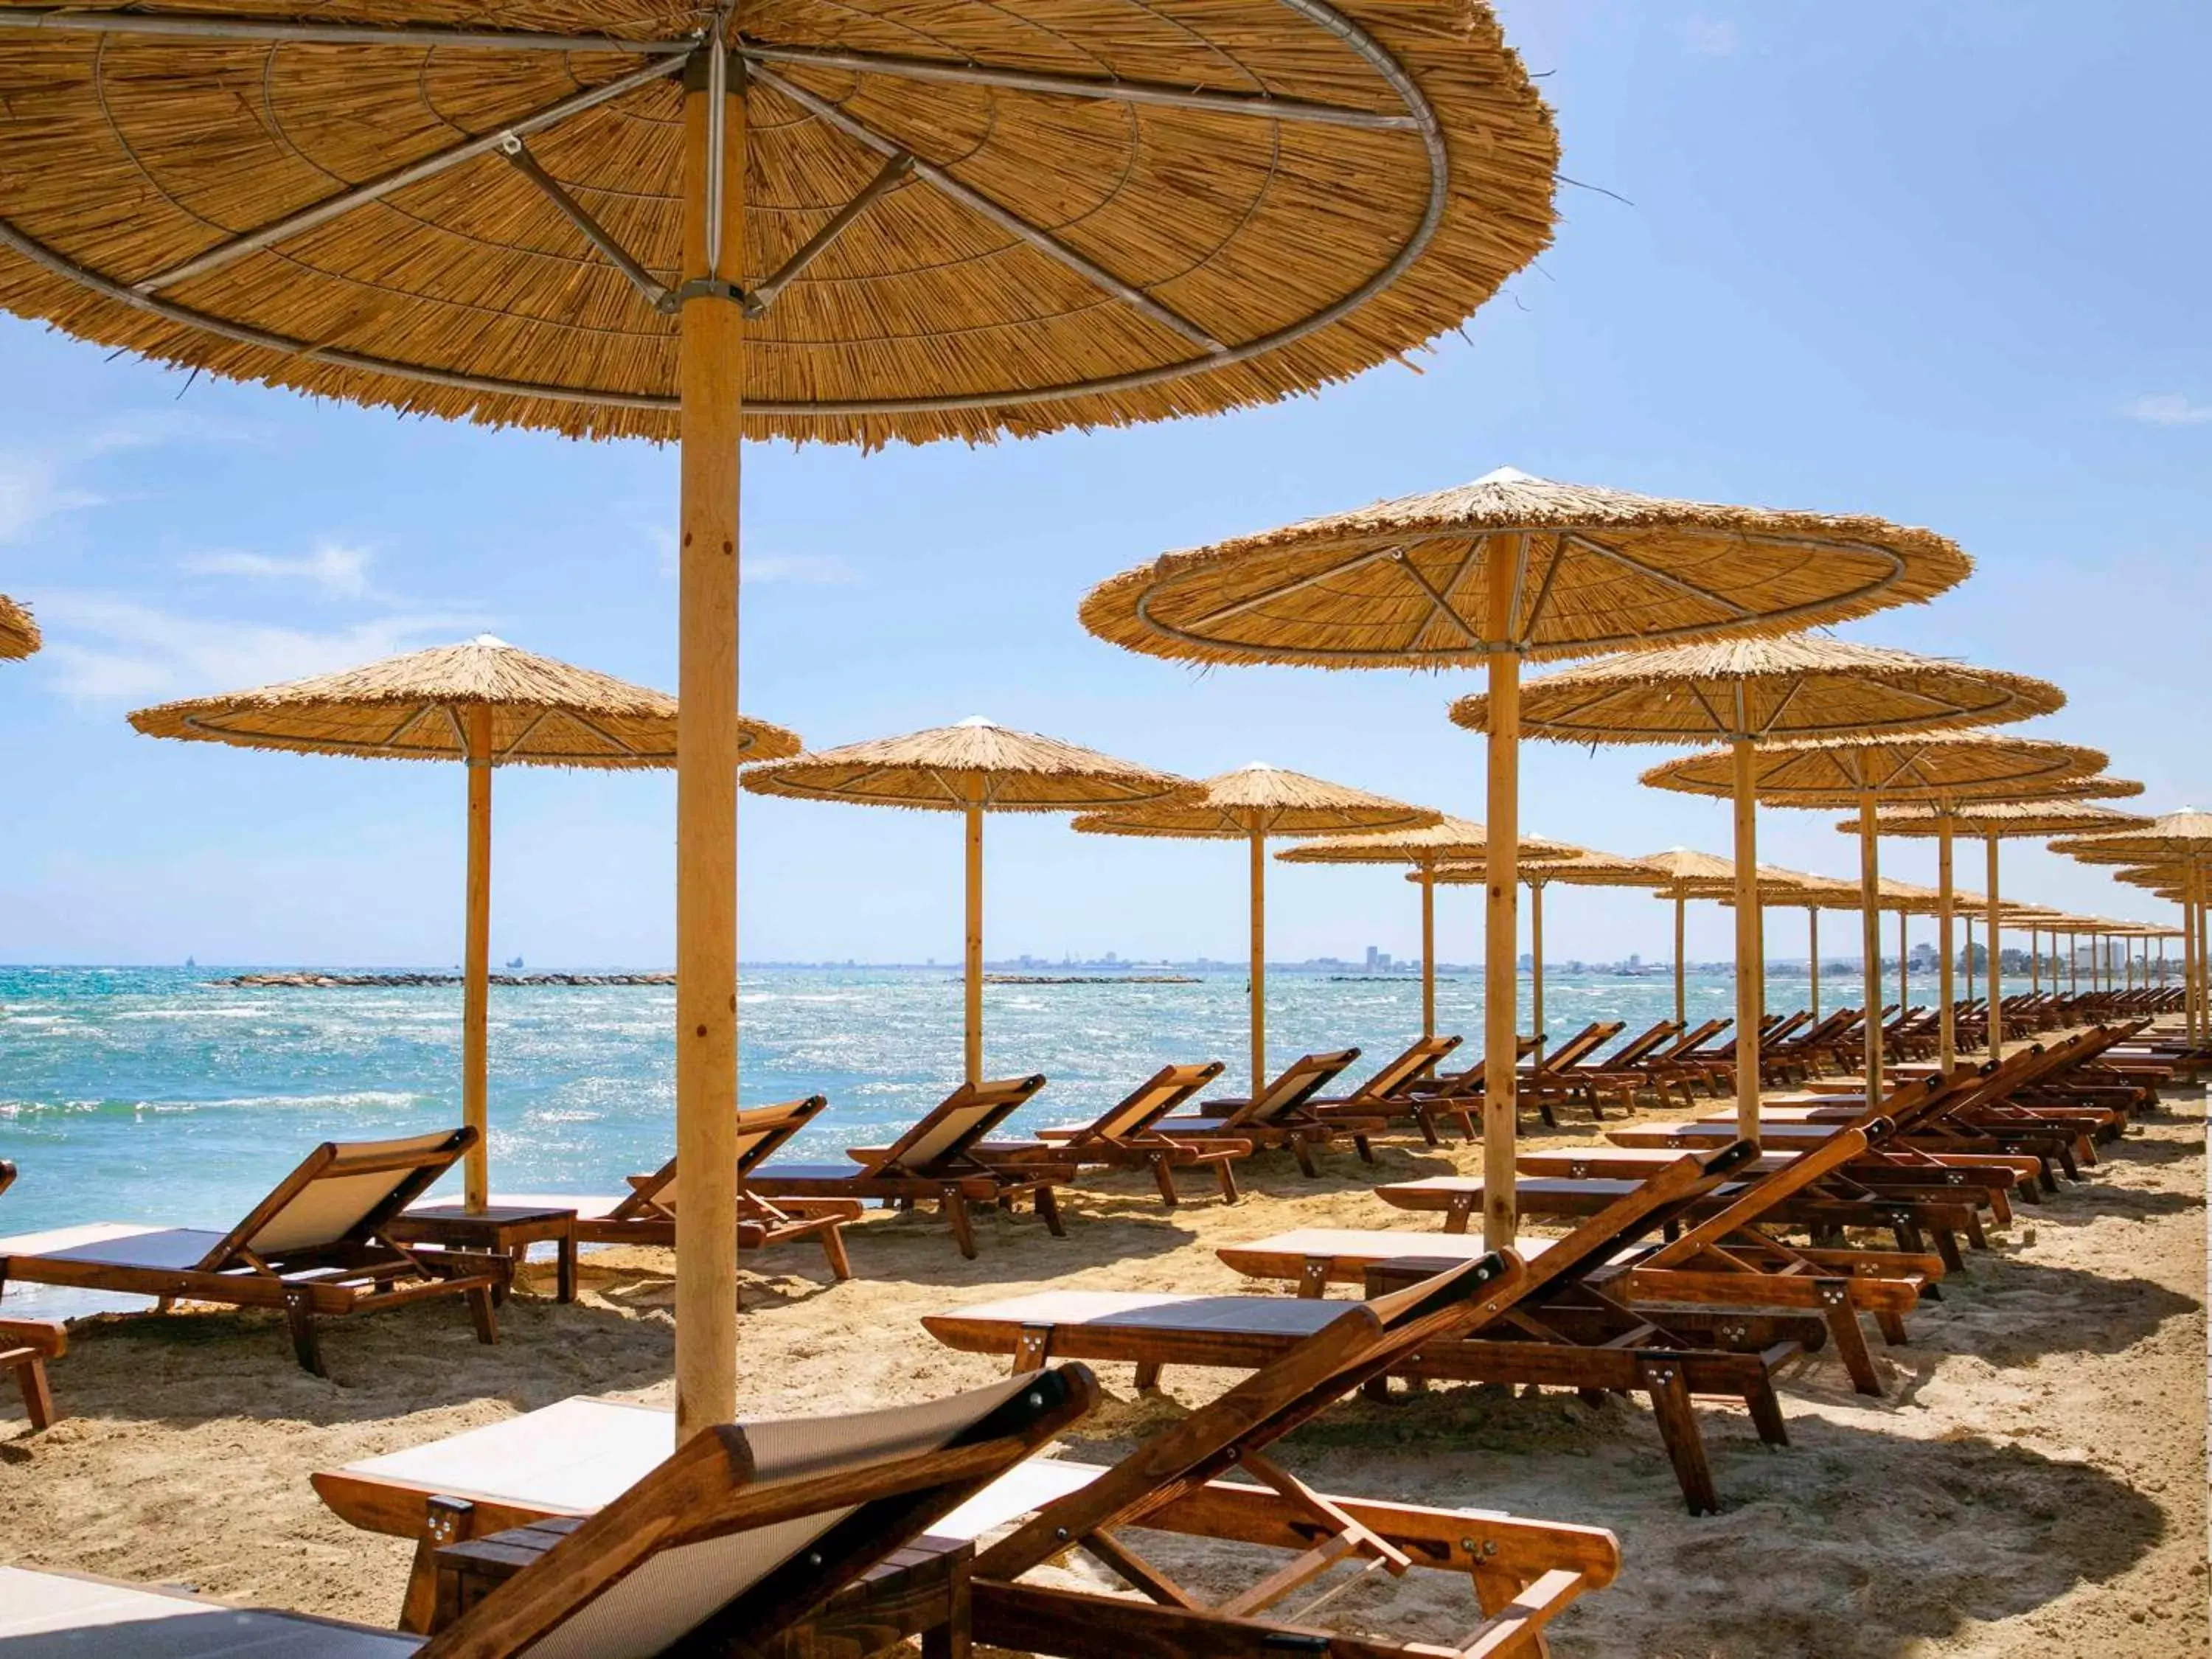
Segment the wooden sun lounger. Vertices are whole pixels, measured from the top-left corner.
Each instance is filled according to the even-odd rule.
[[[1313,1333],[1212,1401],[1154,1434],[1114,1467],[1036,1458],[1011,1470],[930,1529],[945,1539],[1004,1534],[976,1557],[973,1583],[975,1638],[1020,1651],[1103,1659],[1188,1654],[1205,1659],[1265,1659],[1300,1653],[1356,1659],[1443,1659],[1458,1653],[1537,1659],[1544,1623],[1580,1593],[1607,1584],[1619,1569],[1618,1542],[1606,1531],[1484,1511],[1444,1510],[1318,1493],[1261,1455],[1266,1446],[1416,1352],[1438,1332],[1495,1316],[1524,1270],[1509,1255],[1468,1263],[1407,1295],[1336,1307]],[[674,1423],[669,1412],[610,1401],[574,1399],[439,1442],[316,1474],[313,1484],[335,1512],[355,1525],[407,1538],[470,1538],[489,1530],[592,1513],[670,1450]],[[1358,1637],[1289,1622],[1268,1612],[1279,1599],[1338,1568],[1354,1576],[1376,1564],[1395,1574],[1413,1567],[1462,1576],[1473,1583],[1485,1621],[1464,1648],[1444,1649],[1375,1634],[1382,1618],[1371,1605],[1362,1609]],[[1140,1530],[1259,1546],[1286,1564],[1256,1572],[1249,1589],[1210,1607],[1171,1582],[1138,1552]],[[1074,1547],[1091,1554],[1147,1600],[1022,1582],[1029,1571]],[[423,1545],[413,1601],[432,1601],[437,1549]]]
[[[1523,1095],[1541,1102],[1562,1099],[1588,1107],[1595,1121],[1603,1121],[1602,1101],[1610,1097],[1624,1113],[1632,1110],[1638,1094],[1654,1091],[1663,1097],[1671,1087],[1681,1089],[1686,1106],[1694,1106],[1688,1079],[1679,1073],[1662,1074],[1650,1068],[1661,1048],[1682,1035],[1683,1026],[1671,1019],[1658,1021],[1613,1053],[1570,1068],[1554,1079],[1534,1078],[1522,1086]]]
[[[66,1328],[58,1322],[0,1318],[0,1372],[13,1372],[20,1390],[26,1414],[33,1432],[43,1431],[58,1419],[45,1362],[64,1355],[67,1343]],[[9,1160],[0,1159],[0,1194],[4,1194],[17,1178],[16,1166]]]
[[[1054,1190],[1056,1185],[1072,1185],[1077,1176],[1073,1163],[1024,1164],[1018,1170],[986,1162],[975,1155],[975,1146],[1045,1085],[1045,1077],[1033,1076],[962,1085],[878,1154],[859,1165],[764,1164],[747,1174],[744,1189],[759,1198],[777,1200],[874,1200],[896,1205],[939,1201],[962,1255],[971,1260],[977,1255],[969,1205],[1007,1205],[1022,1194],[1031,1194],[1036,1212],[1054,1237],[1066,1236]]]
[[[1486,1059],[1478,1056],[1472,1064],[1455,1072],[1418,1077],[1403,1087],[1396,1105],[1399,1111],[1410,1113],[1425,1144],[1433,1147],[1440,1144],[1439,1120],[1449,1119],[1457,1123],[1466,1143],[1474,1144],[1479,1138],[1475,1120],[1485,1087]],[[1533,1036],[1516,1038],[1516,1066],[1534,1054],[1538,1040]]]
[[[452,1250],[416,1251],[386,1240],[379,1231],[457,1163],[477,1139],[475,1130],[465,1128],[383,1141],[322,1144],[229,1231],[98,1223],[0,1241],[0,1291],[9,1279],[156,1297],[162,1308],[178,1299],[284,1311],[300,1364],[324,1376],[315,1322],[448,1296],[465,1297],[482,1342],[496,1341],[495,1298],[507,1285],[513,1267],[506,1257]]]
[[[0,1569],[0,1648],[118,1659],[219,1659],[281,1654],[286,1659],[474,1659],[843,1653],[865,1653],[919,1633],[935,1655],[964,1653],[969,1640],[969,1544],[928,1537],[930,1528],[1087,1413],[1097,1399],[1095,1378],[1073,1365],[915,1407],[836,1417],[712,1427],[654,1462],[594,1514],[574,1522],[456,1543],[432,1553],[434,1595],[411,1634],[258,1609],[239,1610],[179,1592],[144,1589],[63,1575]]]
[[[1362,1161],[1374,1163],[1370,1138],[1389,1128],[1388,1117],[1339,1112],[1322,1116],[1310,1104],[1320,1091],[1358,1059],[1361,1050],[1355,1048],[1305,1054],[1284,1070],[1257,1098],[1232,1103],[1218,1099],[1200,1103],[1201,1115],[1223,1105],[1231,1108],[1220,1115],[1178,1115],[1158,1119],[1152,1127],[1161,1134],[1202,1144],[1226,1139],[1247,1141],[1256,1149],[1288,1149],[1307,1177],[1319,1176],[1314,1150],[1332,1146],[1338,1139],[1351,1139]]]
[[[1757,1352],[1730,1352],[1683,1340],[1664,1327],[1596,1293],[1583,1283],[1589,1273],[1637,1241],[1679,1220],[1722,1187],[1729,1170],[1754,1154],[1748,1144],[1718,1153],[1692,1155],[1646,1182],[1527,1262],[1528,1281],[1510,1304],[1456,1329],[1438,1329],[1370,1379],[1378,1388],[1385,1374],[1413,1378],[1646,1392],[1686,1499],[1693,1513],[1717,1508],[1717,1499],[1691,1401],[1698,1394],[1742,1399],[1763,1440],[1787,1443],[1771,1372],[1804,1350],[1800,1340],[1766,1338],[1776,1324],[1805,1326],[1816,1343],[1823,1328],[1816,1318],[1735,1321]],[[1388,1306],[1387,1295],[1362,1304],[1245,1295],[1201,1297],[1093,1291],[1047,1291],[923,1317],[924,1327],[950,1347],[1012,1355],[1018,1368],[1054,1355],[1133,1363],[1139,1389],[1152,1386],[1169,1364],[1252,1370],[1266,1365],[1355,1306]],[[1436,1274],[1464,1268],[1464,1262],[1419,1259],[1416,1249],[1388,1293],[1410,1294]]]
[[[1432,1074],[1437,1065],[1459,1048],[1463,1039],[1455,1035],[1419,1037],[1347,1096],[1310,1098],[1304,1104],[1322,1115],[1395,1116],[1411,1110],[1407,1092]]]
[[[1203,1142],[1161,1133],[1156,1125],[1186,1104],[1224,1070],[1220,1061],[1165,1066],[1090,1123],[1042,1128],[1031,1141],[981,1141],[969,1147],[972,1154],[985,1164],[1013,1167],[1044,1163],[1082,1168],[1151,1170],[1164,1206],[1174,1208],[1181,1201],[1174,1182],[1176,1170],[1212,1169],[1224,1203],[1236,1203],[1239,1197],[1233,1165],[1255,1150],[1252,1141],[1223,1136]],[[879,1149],[848,1149],[848,1156],[865,1162],[883,1155]]]
[[[739,1183],[738,1249],[742,1252],[810,1238],[819,1243],[835,1278],[842,1282],[853,1275],[841,1228],[861,1216],[864,1207],[857,1199],[792,1199],[781,1205],[746,1188],[754,1170],[804,1129],[827,1107],[826,1098],[818,1095],[781,1104],[741,1109],[737,1114],[737,1169]],[[493,1194],[492,1207],[567,1208],[576,1212],[576,1237],[580,1243],[673,1249],[676,1238],[677,1162],[673,1158],[652,1174],[629,1176],[626,1194]]]

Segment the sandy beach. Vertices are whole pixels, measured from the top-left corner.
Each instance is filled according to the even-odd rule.
[[[1911,1319],[1910,1346],[1876,1349],[1888,1397],[1856,1397],[1828,1354],[1800,1360],[1782,1378],[1791,1445],[1763,1449],[1740,1409],[1700,1401],[1724,1513],[1687,1516],[1642,1404],[1448,1387],[1384,1405],[1347,1401],[1283,1444],[1285,1461],[1323,1489],[1606,1525],[1620,1535],[1625,1566],[1614,1586],[1580,1600],[1553,1628],[1563,1656],[2173,1656],[2206,1653],[2204,1117],[2200,1097],[2179,1092],[2081,1182],[2021,1214]],[[10,1399],[0,1410],[0,1560],[191,1586],[216,1596],[387,1623],[396,1615],[410,1547],[338,1522],[308,1488],[311,1471],[416,1444],[586,1391],[665,1403],[672,1351],[671,1257],[647,1250],[588,1255],[579,1305],[517,1296],[496,1348],[479,1347],[454,1308],[419,1308],[331,1327],[326,1382],[294,1367],[279,1325],[250,1315],[197,1314],[81,1324],[53,1381],[69,1420],[32,1437]],[[979,1218],[981,1259],[963,1262],[933,1217],[874,1215],[852,1232],[856,1281],[836,1286],[804,1245],[748,1267],[738,1388],[741,1411],[783,1415],[927,1397],[988,1379],[1000,1362],[942,1349],[915,1322],[921,1314],[1054,1285],[1219,1292],[1253,1288],[1217,1261],[1215,1247],[1299,1224],[1425,1227],[1371,1196],[1375,1175],[1344,1155],[1309,1183],[1284,1158],[1262,1161],[1237,1207],[1194,1201],[1170,1214],[1133,1181],[1090,1180],[1073,1199],[1068,1238],[1054,1240],[1032,1217]],[[1164,1395],[1135,1399],[1128,1367],[1105,1365],[1109,1404],[1066,1448],[1097,1461],[1231,1380],[1224,1373],[1170,1370]],[[1336,1601],[1327,1617],[1352,1629],[1387,1601],[1394,1630],[1428,1640],[1460,1640],[1474,1619],[1463,1587],[1434,1574]],[[1382,1147],[1384,1177],[1475,1170],[1478,1150]],[[1208,1562],[1168,1547],[1162,1558],[1204,1589]],[[1574,1128],[1531,1146],[1589,1139]]]

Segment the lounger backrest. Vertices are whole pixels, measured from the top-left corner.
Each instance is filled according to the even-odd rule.
[[[1723,1018],[1708,1020],[1676,1042],[1665,1057],[1668,1060],[1710,1057],[1699,1052],[1705,1045],[1721,1036],[1734,1022],[1731,1018]]]
[[[202,1268],[213,1272],[234,1265],[241,1249],[263,1258],[294,1255],[368,1239],[380,1224],[425,1191],[476,1143],[476,1131],[465,1127],[424,1135],[379,1141],[319,1145],[203,1260]]]
[[[1627,1248],[1684,1218],[1689,1212],[1759,1156],[1755,1143],[1740,1140],[1712,1152],[1689,1152],[1638,1183],[1637,1188],[1582,1221],[1531,1259],[1529,1298],[1542,1297],[1598,1270]]]
[[[880,1158],[864,1167],[870,1173],[929,1176],[966,1160],[965,1151],[1026,1103],[1048,1080],[1040,1074],[1027,1077],[963,1085],[899,1137]]]
[[[818,1094],[799,1100],[763,1107],[740,1109],[736,1115],[736,1169],[740,1178],[771,1157],[806,1127],[829,1104],[826,1097]],[[672,1158],[651,1176],[629,1177],[631,1192],[609,1213],[611,1219],[629,1219],[647,1215],[665,1215],[673,1212],[677,1195],[678,1160]]]
[[[1459,1047],[1462,1039],[1457,1036],[1425,1036],[1412,1044],[1363,1084],[1352,1097],[1356,1101],[1387,1101]]]
[[[1872,1140],[1887,1138],[1892,1127],[1886,1120],[1877,1120],[1863,1127],[1847,1127],[1778,1167],[1748,1178],[1729,1200],[1712,1214],[1686,1227],[1637,1265],[1643,1267],[1661,1268],[1683,1265],[1747,1226],[1754,1224],[1784,1202],[1863,1153]]]
[[[1261,1093],[1222,1121],[1224,1128],[1249,1124],[1270,1124],[1295,1111],[1330,1081],[1358,1060],[1362,1050],[1355,1047],[1343,1050],[1305,1054],[1284,1070]]]
[[[1663,1043],[1681,1030],[1680,1025],[1671,1020],[1661,1020],[1596,1063],[1603,1069],[1638,1066]]]
[[[1594,1022],[1540,1061],[1540,1069],[1549,1073],[1577,1068],[1597,1048],[1617,1036],[1624,1029],[1625,1022]]]
[[[1200,1065],[1166,1066],[1079,1133],[1068,1138],[1072,1146],[1099,1141],[1119,1141],[1144,1132],[1160,1118],[1176,1110],[1220,1075],[1224,1068],[1222,1062],[1210,1061]]]
[[[643,1659],[673,1651],[721,1652],[775,1648],[775,1640],[1091,1407],[1097,1387],[1087,1368],[1073,1365],[1017,1376],[993,1386],[924,1405],[832,1418],[763,1422],[708,1429],[424,1647],[422,1659]]]

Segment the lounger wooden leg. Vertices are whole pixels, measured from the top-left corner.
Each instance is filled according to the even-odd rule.
[[[958,1191],[947,1189],[943,1195],[941,1206],[960,1253],[965,1259],[975,1260],[977,1254],[967,1200]]]
[[[1663,1358],[1639,1361],[1640,1382],[1652,1402],[1657,1426],[1691,1514],[1717,1513],[1720,1507],[1686,1378],[1679,1361]]]
[[[1817,1287],[1825,1323],[1856,1393],[1880,1398],[1884,1391],[1856,1310],[1851,1303],[1848,1281],[1839,1279],[1822,1281]]]
[[[18,1359],[15,1366],[25,1410],[33,1431],[43,1431],[58,1418],[42,1355],[33,1352]]]
[[[1938,1253],[1948,1272],[1964,1273],[1965,1266],[1955,1232],[1947,1226],[1932,1229]]]
[[[969,1565],[963,1561],[955,1565],[947,1589],[945,1621],[923,1630],[921,1639],[922,1659],[970,1659],[973,1652],[972,1626],[971,1574]]]
[[[1179,1200],[1174,1181],[1172,1169],[1165,1155],[1154,1155],[1148,1160],[1164,1206],[1171,1209],[1178,1206]]]
[[[1468,1231],[1474,1205],[1473,1194],[1460,1191],[1450,1195],[1443,1231],[1449,1235],[1465,1235]]]
[[[1303,1135],[1293,1135],[1288,1143],[1303,1174],[1310,1178],[1318,1178],[1319,1172],[1310,1145]]]
[[[1357,1154],[1362,1161],[1372,1166],[1376,1163],[1369,1137],[1355,1134],[1352,1138]]]
[[[1440,1144],[1432,1114],[1427,1108],[1417,1106],[1414,1112],[1416,1125],[1425,1146],[1435,1149]]]
[[[1970,1247],[1978,1250],[1985,1250],[1989,1248],[1987,1237],[1982,1221],[1978,1212],[1970,1208],[1965,1212],[1964,1224]]]
[[[1992,1219],[2000,1226],[2009,1226],[2013,1218],[2013,1212],[2008,1194],[2003,1188],[1991,1188],[1986,1189],[1990,1201]]]
[[[1745,1403],[1761,1441],[1767,1445],[1786,1446],[1789,1443],[1786,1424],[1771,1376],[1763,1373],[1757,1381],[1747,1389],[1744,1395]]]
[[[306,1287],[288,1287],[283,1294],[287,1321],[298,1364],[315,1376],[328,1376],[320,1356],[311,1297]]]
[[[477,1340],[483,1345],[495,1345],[498,1340],[495,1300],[492,1286],[476,1286],[465,1292],[473,1322]]]
[[[1158,1391],[1162,1368],[1162,1362],[1138,1362],[1134,1367],[1134,1387],[1139,1394]]]
[[[820,1231],[817,1235],[834,1279],[839,1282],[849,1280],[853,1275],[845,1243],[842,1237],[841,1224],[833,1220]]]
[[[1893,1311],[1879,1311],[1875,1316],[1877,1324],[1889,1346],[1905,1346],[1909,1340],[1902,1315]]]
[[[578,1285],[578,1244],[573,1224],[562,1234],[556,1243],[556,1299],[562,1304],[573,1304],[576,1299]]]
[[[1056,1237],[1066,1237],[1066,1231],[1054,1189],[1049,1182],[1040,1182],[1036,1188],[1034,1203],[1036,1213],[1045,1223],[1050,1234]]]
[[[428,1634],[438,1627],[439,1577],[436,1557],[440,1548],[471,1538],[474,1529],[473,1507],[468,1501],[435,1494],[427,1499],[424,1528],[419,1537],[397,1629],[413,1634]]]
[[[1224,1158],[1215,1162],[1218,1185],[1224,1204],[1235,1205],[1241,1200],[1232,1159]]]

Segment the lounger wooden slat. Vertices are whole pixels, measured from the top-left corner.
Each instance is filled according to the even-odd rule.
[[[14,1375],[33,1431],[43,1431],[58,1419],[46,1370],[46,1360],[61,1358],[67,1351],[66,1328],[58,1322],[0,1318],[0,1374]],[[9,1160],[0,1159],[0,1194],[3,1194],[17,1179],[17,1167]]]
[[[1329,1146],[1340,1138],[1351,1139],[1363,1161],[1374,1163],[1370,1138],[1389,1127],[1388,1116],[1338,1112],[1323,1116],[1310,1105],[1321,1091],[1358,1059],[1361,1050],[1353,1048],[1304,1055],[1287,1067],[1255,1099],[1232,1101],[1218,1098],[1200,1103],[1197,1115],[1169,1116],[1157,1120],[1152,1127],[1161,1134],[1200,1144],[1224,1140],[1243,1140],[1257,1149],[1288,1149],[1306,1176],[1318,1176],[1314,1150]]]
[[[0,1290],[9,1279],[119,1293],[283,1311],[300,1364],[324,1375],[316,1321],[453,1295],[465,1298],[482,1342],[496,1340],[495,1299],[507,1285],[513,1266],[506,1258],[451,1250],[415,1252],[384,1238],[380,1230],[449,1170],[476,1141],[476,1131],[465,1128],[375,1142],[324,1143],[228,1231],[100,1224],[0,1241]]]

